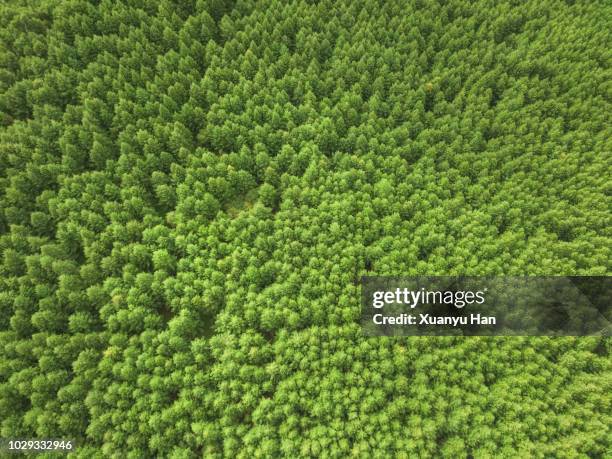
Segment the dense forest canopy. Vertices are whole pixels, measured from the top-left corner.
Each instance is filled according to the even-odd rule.
[[[361,275],[467,274],[472,275],[609,275],[611,266],[612,114],[612,6],[609,1],[375,0],[278,1],[166,0],[8,0],[0,8],[0,438],[69,438],[77,440],[76,456],[147,457],[552,457],[603,457],[610,449],[612,374],[609,338],[366,338],[359,327]]]

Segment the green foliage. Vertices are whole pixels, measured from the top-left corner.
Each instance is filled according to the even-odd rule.
[[[554,457],[603,457],[610,449],[610,339],[594,338],[365,338],[357,325],[360,310],[358,282],[361,275],[467,274],[472,275],[608,275],[611,267],[610,174],[610,4],[603,1],[326,1],[119,0],[8,0],[0,8],[0,438],[75,438],[82,457]]]

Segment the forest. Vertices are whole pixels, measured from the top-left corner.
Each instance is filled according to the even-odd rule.
[[[367,337],[360,326],[360,276],[485,275],[609,276],[612,270],[612,3],[605,0],[157,0],[4,0],[0,5],[0,439],[71,439],[77,447],[67,457],[166,458],[422,458],[607,457],[612,449],[612,363],[609,337]]]

